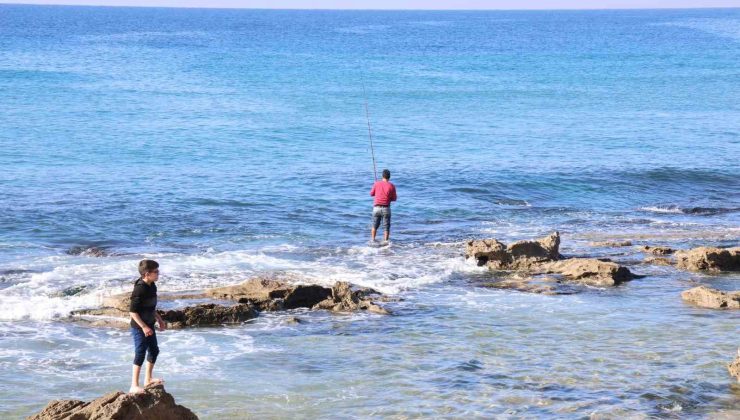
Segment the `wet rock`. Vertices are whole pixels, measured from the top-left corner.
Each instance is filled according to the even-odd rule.
[[[282,322],[289,325],[303,324],[304,322],[303,320],[297,317],[288,317]]]
[[[740,271],[740,247],[728,248],[727,249],[712,247],[700,247],[688,250],[677,251],[675,255],[676,259],[676,266],[679,268],[694,271],[710,271],[714,272],[725,271]]]
[[[734,360],[734,361],[728,364],[728,370],[731,376],[733,376],[740,384],[740,347],[737,352],[737,356]]]
[[[207,295],[214,298],[236,300],[241,303],[249,303],[262,311],[271,311],[300,308],[325,309],[340,312],[360,310],[367,310],[378,313],[387,313],[387,311],[374,303],[367,297],[378,293],[371,289],[352,290],[348,282],[338,282],[331,288],[315,285],[294,285],[275,279],[255,278],[238,285],[206,290]]]
[[[258,316],[257,311],[249,304],[239,304],[232,306],[228,306],[210,303],[212,304],[202,304],[164,311],[158,310],[159,314],[168,323],[168,327],[173,329],[193,327],[217,326],[227,324],[238,324]],[[81,322],[91,326],[102,327],[126,327],[130,321],[128,307],[125,311],[111,307],[103,307],[105,308],[88,309],[73,311],[70,315],[70,320]]]
[[[595,247],[621,247],[632,246],[632,241],[628,240],[623,240],[625,241],[606,241],[590,242],[589,245]]]
[[[73,246],[65,252],[69,255],[74,255],[94,257],[104,257],[110,255],[106,249],[102,247],[94,246]]]
[[[260,310],[277,310],[283,308],[283,301],[294,288],[288,283],[276,279],[262,278],[255,278],[240,284],[210,289],[206,290],[205,294],[213,298],[229,300],[235,300],[241,303],[250,303]],[[321,300],[319,298],[314,304]]]
[[[546,237],[536,240],[517,241],[507,246],[495,239],[471,240],[466,245],[466,258],[474,258],[479,266],[485,265],[492,269],[507,270],[526,270],[539,263],[558,260],[560,256],[559,252],[560,238],[558,231]]]
[[[567,281],[591,286],[602,287],[614,286],[638,277],[627,268],[613,262],[590,258],[572,258],[542,265],[539,269],[548,274],[560,274],[564,276]]]
[[[386,315],[390,313],[386,309],[375,304],[370,300],[366,298],[368,292],[361,290],[354,292],[348,282],[336,282],[331,289],[331,296],[315,305],[312,309],[324,309],[336,312],[349,312],[361,310],[366,310],[374,313]]]
[[[67,297],[79,295],[84,293],[87,289],[88,285],[80,285],[76,286],[72,286],[64,289],[52,295],[52,297]]]
[[[530,293],[553,295],[565,293],[556,288],[557,279],[553,277],[527,277],[514,276],[495,282],[491,282],[482,284],[483,287],[500,289],[513,290]]]
[[[85,402],[77,400],[59,400],[50,402],[42,411],[35,415],[28,417],[28,420],[60,420],[64,419],[75,420],[109,419],[132,420],[197,420],[198,418],[194,413],[185,407],[176,404],[172,395],[166,392],[162,385],[148,386],[142,394],[127,394],[119,391],[108,394],[90,402]]]
[[[740,291],[725,292],[703,286],[699,286],[682,292],[681,296],[684,301],[704,308],[717,309],[740,309]]]
[[[660,246],[653,246],[645,245],[640,248],[642,252],[649,253],[655,255],[668,255],[672,254],[676,251],[670,247]]]
[[[176,309],[164,311],[159,311],[163,319],[168,323],[171,328],[214,326],[228,324],[238,324],[257,317],[259,313],[249,304],[238,304],[234,306],[226,306],[214,304],[199,304],[201,305],[190,306],[183,309]]]
[[[671,260],[669,258],[663,257],[648,257],[643,260],[643,263],[648,264],[667,266],[669,266],[673,264]]]
[[[124,293],[107,296],[102,298],[102,306],[105,308],[113,308],[118,310],[124,312],[128,313],[130,307],[130,303],[131,293]]]

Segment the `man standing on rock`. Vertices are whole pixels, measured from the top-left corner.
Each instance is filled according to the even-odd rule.
[[[391,173],[388,169],[384,169],[382,173],[382,180],[375,182],[370,192],[370,196],[374,196],[373,219],[373,224],[371,230],[371,240],[375,243],[376,234],[382,220],[384,228],[384,242],[388,242],[390,237],[391,217],[391,210],[390,203],[397,200],[396,189],[393,183],[390,182]]]
[[[159,351],[156,334],[154,330],[155,321],[159,326],[159,330],[164,331],[167,325],[156,310],[157,300],[157,289],[155,284],[159,277],[159,265],[155,260],[140,260],[138,269],[141,277],[135,281],[130,303],[131,331],[134,342],[135,355],[134,360],[130,393],[141,393],[145,390],[139,386],[140,371],[146,355],[147,363],[146,367],[144,387],[156,383],[163,383],[163,380],[152,377],[152,373]]]

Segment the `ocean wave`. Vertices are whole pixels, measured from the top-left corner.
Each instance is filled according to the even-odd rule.
[[[390,295],[444,281],[457,272],[474,271],[480,269],[460,258],[457,245],[435,243],[430,245],[393,245],[389,248],[362,246],[350,246],[313,250],[291,245],[269,246],[259,250],[210,251],[197,254],[162,253],[158,254],[115,256],[94,259],[77,255],[63,255],[36,258],[14,272],[14,283],[0,290],[0,320],[18,320],[23,319],[48,320],[67,316],[71,311],[99,306],[105,296],[128,291],[137,275],[136,269],[139,258],[144,257],[160,261],[162,277],[158,284],[162,292],[190,291],[239,283],[259,275],[285,275],[299,282],[329,286],[338,281],[346,281],[361,287],[368,287]]]
[[[704,215],[716,215],[736,212],[740,211],[740,207],[703,207],[699,206],[693,207],[682,207],[678,205],[657,205],[653,206],[649,206],[639,207],[638,210],[655,213],[668,214]]]

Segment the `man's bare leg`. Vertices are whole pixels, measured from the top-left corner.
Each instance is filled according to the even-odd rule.
[[[139,386],[139,378],[140,374],[141,366],[133,365],[131,386],[129,390],[129,393],[140,393],[144,392],[144,389]]]
[[[384,241],[387,242],[389,241],[390,234],[390,230],[386,229],[384,232]]]
[[[371,229],[371,241],[374,242],[375,242],[376,239],[376,235],[377,231],[374,227],[372,228]]]
[[[162,379],[158,378],[153,378],[152,375],[154,364],[148,361],[146,362],[145,379],[145,387],[150,385],[152,384],[161,383],[165,382]]]

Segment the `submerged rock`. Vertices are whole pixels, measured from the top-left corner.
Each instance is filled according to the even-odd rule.
[[[65,252],[69,255],[74,255],[96,257],[104,257],[110,255],[106,248],[95,246],[74,246],[69,249]]]
[[[466,258],[474,258],[479,266],[485,265],[492,269],[515,270],[527,270],[540,263],[558,260],[560,256],[559,252],[560,238],[558,231],[538,240],[525,240],[515,242],[507,246],[495,239],[471,240],[466,245]]]
[[[187,408],[176,404],[172,395],[166,392],[162,384],[146,387],[144,394],[127,394],[119,391],[111,393],[89,402],[74,400],[58,400],[50,402],[42,411],[35,415],[28,417],[28,420],[60,420],[64,419],[75,420],[109,419],[132,420],[198,420],[197,416]]]
[[[699,247],[694,249],[678,251],[676,253],[676,264],[678,268],[694,271],[711,271],[715,272],[722,271],[740,271],[740,247],[728,248],[724,249],[715,247]]]
[[[670,247],[660,246],[653,246],[645,245],[640,248],[643,252],[648,253],[655,255],[668,255],[672,254],[676,251]]]
[[[603,287],[614,286],[638,277],[627,268],[613,262],[590,258],[572,258],[546,264],[542,266],[541,270],[546,273],[555,273],[563,275],[568,281],[591,286]]]
[[[740,384],[740,348],[739,348],[737,353],[737,357],[732,362],[728,364],[728,370],[731,376],[733,376]]]
[[[699,286],[682,292],[681,296],[684,301],[704,308],[717,309],[740,309],[740,291],[725,292],[703,286]]]
[[[590,242],[589,244],[590,246],[599,247],[621,247],[632,246],[633,242],[629,240],[626,240],[622,241],[604,241]]]
[[[529,277],[513,276],[496,282],[483,283],[481,286],[491,288],[513,290],[530,293],[533,293],[549,295],[564,294],[565,292],[558,290],[555,285],[559,282],[556,278],[547,276],[541,277]]]
[[[663,257],[646,257],[643,261],[643,263],[648,264],[658,265],[665,266],[669,266],[673,264],[671,260],[669,258]]]

